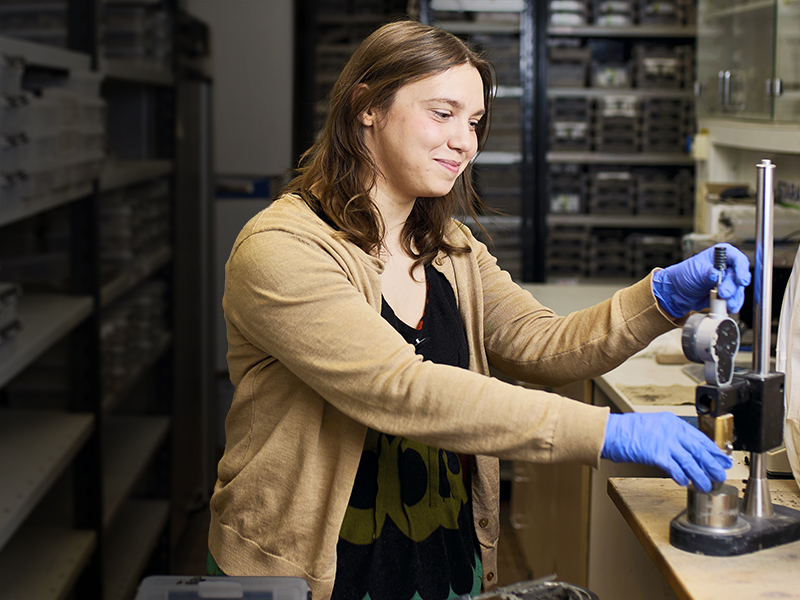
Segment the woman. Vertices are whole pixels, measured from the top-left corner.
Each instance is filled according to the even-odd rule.
[[[294,575],[307,579],[317,599],[410,598],[437,600],[491,588],[496,580],[496,547],[499,530],[499,458],[526,461],[576,461],[596,467],[600,457],[662,466],[681,485],[691,481],[706,491],[731,463],[709,440],[671,415],[624,415],[487,377],[491,365],[512,378],[554,386],[595,376],[609,370],[677,324],[676,320],[706,304],[717,275],[706,253],[652,275],[593,308],[560,318],[515,284],[465,226],[450,219],[457,209],[470,210],[474,200],[468,169],[488,131],[492,89],[491,67],[452,35],[414,22],[397,22],[376,30],[353,55],[333,90],[330,115],[324,133],[304,157],[300,174],[271,206],[253,218],[238,236],[227,265],[224,305],[228,331],[228,363],[236,392],[226,423],[227,444],[211,504],[210,567],[236,575]],[[718,291],[738,311],[749,274],[746,257],[730,248],[728,275]]]

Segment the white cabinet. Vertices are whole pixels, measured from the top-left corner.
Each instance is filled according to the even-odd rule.
[[[800,3],[781,0],[700,0],[698,8],[698,116],[793,122],[800,122],[800,22]]]

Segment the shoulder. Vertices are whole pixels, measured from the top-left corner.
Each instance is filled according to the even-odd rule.
[[[473,246],[476,240],[471,230],[467,224],[457,219],[452,218],[446,227],[444,234],[444,240],[450,244],[456,246],[462,246],[464,245]]]
[[[233,254],[243,245],[272,238],[287,238],[299,241],[319,239],[330,239],[334,238],[334,232],[323,220],[319,218],[303,200],[296,195],[288,194],[275,199],[271,204],[254,215],[245,225],[240,232],[234,244]]]
[[[278,198],[251,218],[240,232],[231,250],[230,263],[248,263],[256,261],[263,265],[268,262],[280,265],[292,265],[297,268],[319,260],[330,262],[332,256],[338,263],[365,262],[371,264],[378,260],[365,253],[354,244],[346,240],[321,218],[299,196],[288,194]]]

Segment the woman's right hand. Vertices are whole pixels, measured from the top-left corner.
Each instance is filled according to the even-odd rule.
[[[679,485],[686,486],[691,481],[702,492],[711,492],[712,481],[724,482],[726,478],[725,470],[733,465],[731,458],[725,454],[704,434],[673,413],[640,413],[610,414],[606,429],[606,434],[601,457],[616,462],[630,462],[660,467]]]

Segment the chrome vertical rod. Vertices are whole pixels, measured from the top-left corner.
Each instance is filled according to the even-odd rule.
[[[772,285],[774,204],[773,199],[773,173],[774,167],[768,159],[764,159],[758,166],[756,232],[754,298],[754,331],[753,354],[753,371],[760,375],[767,375],[770,371],[771,341],[771,307]]]
[[[764,159],[757,167],[757,185],[756,246],[755,253],[753,370],[755,374],[766,376],[770,373],[771,339],[772,335],[771,316],[773,255],[773,229],[774,213],[773,190],[773,173],[774,167],[769,159]],[[744,497],[744,510],[747,515],[766,518],[773,516],[774,512],[771,500],[763,454],[752,452],[750,456],[750,472]]]

